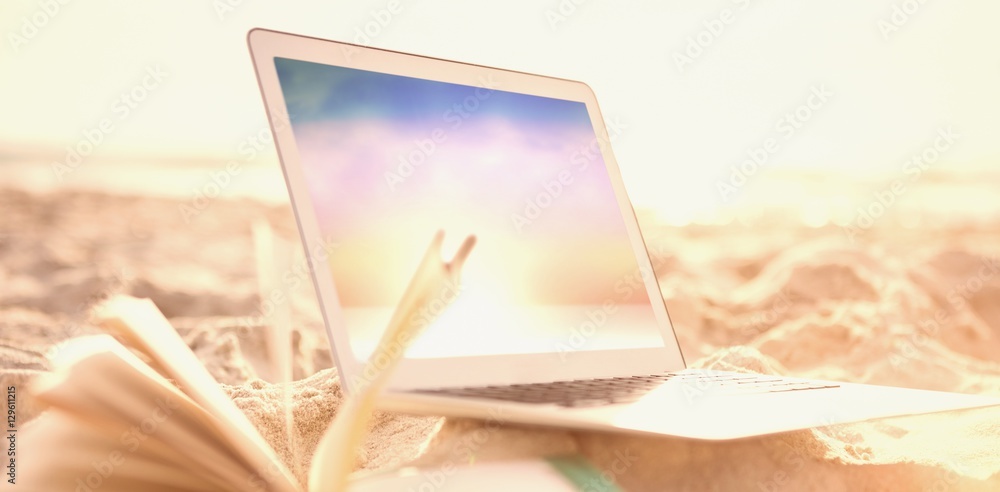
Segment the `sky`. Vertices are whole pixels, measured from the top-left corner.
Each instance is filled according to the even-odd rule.
[[[638,271],[623,217],[602,159],[574,159],[597,138],[584,103],[278,58],[276,65],[304,175],[322,237],[338,245],[338,253],[329,260],[335,279],[347,285],[366,286],[340,294],[344,305],[394,305],[406,286],[408,274],[424,253],[419,246],[441,228],[454,237],[477,236],[476,256],[467,263],[463,283],[473,289],[490,282],[491,296],[523,303],[599,305],[610,297],[620,302],[649,304],[648,297],[640,290],[623,297],[618,281]],[[468,102],[470,97],[478,101],[462,120],[453,118],[455,101]],[[583,270],[590,275],[584,282],[580,276]]]
[[[693,213],[722,205],[728,199],[718,186],[732,183],[733,170],[772,141],[761,169],[822,170],[844,174],[899,176],[913,155],[925,151],[942,131],[960,136],[932,164],[937,168],[964,171],[993,168],[1000,155],[1000,49],[1000,32],[994,26],[1000,3],[988,0],[953,2],[882,0],[847,0],[835,2],[694,0],[629,2],[514,0],[484,7],[472,2],[420,0],[410,2],[366,1],[347,2],[224,0],[200,3],[103,1],[70,3],[45,11],[45,1],[15,0],[0,4],[0,109],[0,157],[40,161],[45,168],[105,122],[108,126],[89,161],[99,163],[117,158],[158,157],[178,163],[239,161],[249,168],[276,169],[274,150],[255,141],[268,128],[245,44],[245,31],[258,26],[450,59],[581,80],[594,87],[604,115],[622,131],[612,144],[630,195],[637,205]]]

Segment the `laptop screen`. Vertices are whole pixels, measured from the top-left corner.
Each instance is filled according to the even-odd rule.
[[[421,316],[437,318],[412,345],[407,357],[425,358],[659,347],[665,345],[644,282],[627,231],[585,103],[504,91],[484,79],[481,86],[470,86],[275,57],[275,64],[319,229],[332,252],[328,261],[344,316],[330,323],[345,325],[353,354],[361,361],[370,355],[436,230],[445,230],[445,257],[450,255],[466,235],[477,235],[477,242],[463,269],[461,288],[441,296],[453,302],[442,311],[443,302],[432,303]]]

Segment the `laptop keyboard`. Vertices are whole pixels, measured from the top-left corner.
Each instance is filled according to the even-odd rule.
[[[640,376],[560,381],[541,383],[414,390],[418,393],[478,398],[535,404],[553,404],[566,407],[590,407],[634,402],[667,382],[680,383],[680,389],[691,394],[732,395],[784,392],[832,388],[840,387],[834,383],[753,374],[680,372]]]

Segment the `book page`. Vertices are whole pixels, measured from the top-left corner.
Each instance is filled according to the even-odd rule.
[[[33,386],[34,397],[50,407],[43,420],[29,428],[25,441],[44,448],[46,441],[59,451],[46,464],[46,470],[28,474],[46,482],[49,490],[72,489],[72,480],[94,472],[94,457],[118,456],[113,460],[96,466],[108,472],[100,474],[104,483],[119,484],[127,477],[145,480],[149,483],[184,484],[184,488],[238,489],[251,471],[250,465],[235,452],[219,431],[216,419],[108,335],[77,338],[62,346],[53,361],[54,372],[40,376]]]
[[[118,434],[108,434],[107,429],[88,427],[65,412],[46,412],[24,429],[22,466],[24,472],[17,485],[32,491],[91,491],[111,492],[199,490],[235,490],[223,484],[216,483],[197,473],[195,469],[176,464],[148,452],[151,447],[146,444],[134,452],[122,444]]]
[[[475,236],[468,236],[450,262],[444,262],[440,256],[444,235],[440,230],[433,239],[402,297],[379,342],[378,347],[365,366],[364,374],[376,374],[375,378],[356,388],[339,411],[334,421],[321,438],[311,464],[309,478],[309,491],[314,492],[323,492],[346,489],[349,475],[353,469],[356,449],[360,446],[367,430],[368,422],[374,410],[375,400],[408,346],[428,321],[424,320],[423,324],[413,321],[420,318],[414,315],[429,302],[442,298],[442,292],[453,292],[459,280],[461,268],[475,243]],[[371,361],[381,359],[389,361],[378,367]],[[385,354],[384,358],[375,356]]]
[[[257,430],[222,389],[153,303],[147,299],[138,299],[127,296],[116,296],[98,306],[94,312],[97,322],[111,333],[121,337],[130,345],[148,356],[171,378],[184,393],[216,419],[219,431],[239,457],[249,463],[254,473],[240,480],[248,489],[266,482],[272,490],[283,492],[298,490],[297,482]]]

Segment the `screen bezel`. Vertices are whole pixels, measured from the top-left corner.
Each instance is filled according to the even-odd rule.
[[[589,86],[581,82],[463,63],[256,28],[248,32],[247,40],[305,252],[326,251],[303,171],[274,62],[278,57],[480,87],[484,79],[503,90],[585,103],[595,132],[604,143],[611,142],[594,93]],[[645,348],[438,358],[404,359],[389,382],[389,389],[403,390],[419,388],[492,384],[510,384],[585,378],[626,376],[684,369],[685,363],[654,275],[643,275],[644,281],[664,344],[659,347]],[[338,295],[325,255],[306,253],[307,258],[336,364],[346,391],[351,391],[362,376],[364,362],[355,357],[349,342]],[[599,145],[640,271],[652,271],[652,266],[610,145]]]

